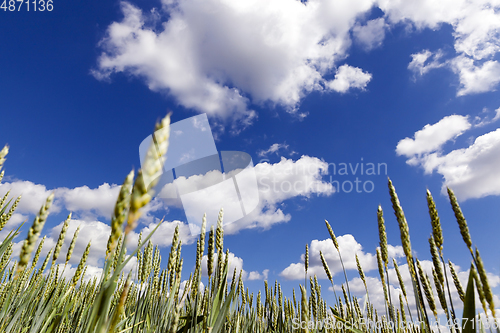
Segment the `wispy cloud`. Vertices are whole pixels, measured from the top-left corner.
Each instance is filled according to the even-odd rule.
[[[289,146],[289,145],[285,143],[279,144],[281,143],[274,143],[266,150],[261,150],[257,152],[257,153],[259,157],[264,157],[268,155],[269,154],[276,153],[278,156],[278,151],[282,149],[285,150],[287,150]]]

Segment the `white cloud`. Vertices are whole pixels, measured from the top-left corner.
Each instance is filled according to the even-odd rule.
[[[460,85],[457,96],[493,91],[499,83],[500,66],[494,58],[500,50],[500,5],[492,0],[469,1],[465,0],[425,1],[362,0],[352,1],[315,0],[304,2],[289,0],[266,1],[262,0],[237,1],[217,0],[162,0],[162,9],[146,13],[128,2],[121,2],[124,20],[110,24],[105,38],[99,43],[103,51],[92,74],[101,79],[108,79],[111,74],[121,72],[144,79],[150,89],[170,93],[185,107],[217,116],[222,119],[233,118],[233,131],[238,132],[236,128],[250,125],[258,115],[249,108],[250,103],[266,103],[280,105],[303,118],[306,114],[298,112],[299,101],[312,91],[333,90],[344,94],[351,88],[365,89],[372,75],[350,65],[340,66],[335,80],[328,81],[323,78],[330,73],[347,57],[352,43],[350,31],[356,43],[369,50],[381,45],[385,37],[385,31],[396,24],[403,23],[421,30],[427,28],[437,30],[448,24],[453,30],[455,57],[441,62],[441,51],[431,55],[428,50],[413,54],[409,69],[421,75],[434,68],[446,66],[459,75]],[[385,15],[366,22],[365,18],[374,6],[378,6]]]
[[[266,269],[261,273],[257,271],[248,272],[243,269],[243,259],[237,256],[233,253],[229,252],[229,256],[228,260],[229,264],[228,273],[228,278],[232,279],[236,268],[236,277],[238,278],[241,270],[242,278],[244,280],[263,280],[267,279],[269,271],[270,270]],[[204,255],[202,258],[201,268],[202,266],[202,273],[204,276],[208,276],[208,267],[207,269],[208,256]],[[213,259],[214,267],[217,263],[218,257],[218,253],[214,253]],[[226,257],[225,253],[222,253],[222,258],[224,261]]]
[[[265,269],[262,273],[260,273],[257,271],[251,271],[248,276],[248,280],[267,280],[268,278],[269,269]]]
[[[375,254],[364,252],[361,245],[350,235],[337,237],[346,271],[355,271],[347,276],[357,276],[349,280],[349,288],[352,295],[358,297],[360,304],[364,304],[366,297],[365,287],[357,272],[355,257],[357,252],[365,275],[370,302],[380,314],[385,314],[385,297],[378,270]],[[344,274],[339,274],[342,270],[338,255],[330,238],[322,241],[314,240],[310,243],[308,276],[316,276],[320,279],[327,279],[319,255],[321,249],[333,275],[334,285],[337,296],[341,296],[341,284],[345,284]],[[402,247],[388,245],[390,261],[395,257],[406,289],[408,302],[414,319],[416,321],[417,315],[411,277],[408,268]],[[286,279],[303,281],[305,272],[304,267],[304,254],[301,255],[301,262],[291,264],[281,272],[281,276]],[[402,291],[394,266],[390,265],[388,269],[391,299],[397,309],[399,307],[399,295]],[[454,264],[454,268],[464,289],[467,285],[469,272]],[[462,310],[462,305],[454,284],[450,281],[450,290],[456,310]],[[429,260],[420,260],[423,271],[430,277],[433,286],[432,275],[433,262]],[[500,276],[491,273],[487,273],[491,288],[495,288],[500,284]],[[333,296],[333,289],[330,285],[327,291],[322,292],[323,297]],[[439,304],[437,292],[433,287],[435,301]],[[450,280],[451,274],[448,264],[445,269]],[[444,315],[443,309],[438,305],[438,315]],[[476,305],[478,309],[482,306],[477,298]],[[409,321],[409,314],[405,306],[405,311]],[[494,295],[495,301],[499,297]]]
[[[383,10],[388,21],[394,24],[401,22],[414,26],[418,29],[429,28],[433,30],[439,30],[444,24],[453,27],[454,46],[457,56],[446,64],[459,76],[461,86],[457,92],[459,96],[490,91],[494,90],[500,81],[498,73],[500,69],[498,63],[492,59],[500,52],[500,36],[498,32],[500,25],[500,4],[494,0],[469,1],[465,0],[423,1],[406,1],[378,0],[378,6]],[[437,63],[431,63],[427,69],[439,67]]]
[[[500,128],[477,137],[469,147],[453,150],[447,153],[442,152],[441,148],[444,143],[458,136],[471,127],[467,117],[452,115],[444,118],[436,124],[426,126],[421,130],[415,133],[415,139],[406,138],[400,141],[396,149],[398,155],[405,155],[408,159],[407,163],[422,167],[428,175],[435,171],[443,176],[444,180],[442,190],[444,194],[446,187],[452,188],[459,199],[464,200],[471,198],[478,198],[490,195],[500,195],[500,172],[498,166],[500,162]],[[484,120],[488,123],[494,121]],[[483,123],[482,119],[479,124]]]
[[[480,93],[491,91],[494,91],[500,80],[500,62],[491,60],[483,62],[479,65],[475,64],[474,60],[466,57],[459,57],[453,60],[453,69],[459,76],[461,85],[457,95],[461,96],[469,94]]]
[[[107,243],[111,230],[110,226],[100,221],[87,221],[75,219],[70,221],[70,222],[58,261],[60,263],[64,263],[68,249],[78,225],[80,229],[75,245],[74,251],[70,260],[73,265],[78,265],[79,261],[89,242],[91,242],[91,246],[87,262],[91,265],[100,267],[102,266],[107,247]],[[55,243],[57,241],[63,222],[54,227],[48,232],[48,236]],[[47,252],[49,248],[47,245]]]
[[[499,118],[500,120],[500,108],[499,108],[494,111],[496,113],[492,116],[490,115],[490,111],[487,107],[482,109],[481,114],[485,114],[483,116],[479,116],[479,115],[474,117],[473,126],[476,127],[483,127],[490,124],[496,122]]]
[[[334,187],[322,178],[328,173],[328,163],[313,157],[303,156],[296,161],[282,157],[280,162],[272,164],[267,162],[262,162],[255,165],[253,169],[255,173],[260,199],[255,209],[251,212],[245,212],[249,214],[233,223],[224,225],[225,233],[234,234],[243,229],[256,228],[267,230],[274,224],[290,221],[291,216],[283,212],[282,208],[286,200],[294,198],[308,199],[314,195],[331,195],[335,191]],[[174,185],[170,183],[164,186],[159,196],[169,198],[168,193],[175,194],[175,185],[180,193],[192,193],[201,189],[205,189],[221,182],[223,178],[222,172],[214,170],[202,175],[195,175],[188,178],[182,177],[177,178]],[[189,216],[199,217],[199,222],[205,213],[204,207],[218,206],[225,202],[231,193],[225,193],[231,189],[224,188],[210,195],[198,195],[197,200],[197,205],[189,206]],[[239,204],[232,207],[223,207],[225,216],[238,216],[234,211],[240,209]],[[207,226],[215,223],[219,209],[218,207],[214,216],[207,216]],[[165,204],[171,204],[171,200],[167,199]],[[239,183],[240,189],[245,184]]]
[[[352,88],[365,89],[368,83],[371,79],[371,74],[364,72],[360,68],[354,67],[347,65],[343,65],[339,67],[334,79],[326,83],[327,87],[333,90],[342,93],[348,92],[347,91]]]
[[[378,271],[375,254],[361,251],[358,254],[362,268],[365,274],[370,301],[379,312],[385,314],[385,298]],[[414,295],[412,287],[412,282],[404,254],[401,246],[393,246],[389,244],[388,248],[389,252],[389,258],[394,258],[399,262],[398,266],[406,289],[408,301],[412,312],[413,318],[417,318]],[[395,269],[390,265],[388,271],[391,297],[397,309],[399,307],[398,295],[402,292]],[[366,293],[364,285],[356,272],[353,273],[355,277],[349,280],[349,288],[352,294],[360,298],[360,304],[364,304],[366,297]],[[302,255],[302,262],[297,264],[292,264],[285,269],[281,275],[286,278],[287,277],[294,279],[303,280],[304,276],[304,264],[303,266],[304,255]],[[318,278],[325,279],[327,278],[318,256],[311,256],[311,254],[317,252],[310,249],[310,267],[314,265],[310,274],[308,269],[308,275],[312,275],[316,274]],[[354,251],[342,251],[343,246],[340,242],[340,236],[338,238],[343,260],[347,270],[356,271],[355,255]],[[461,302],[453,282],[450,282],[450,289],[453,301],[455,305],[455,309],[461,309]],[[453,265],[465,289],[468,277],[468,271],[463,271],[459,265]],[[421,260],[421,265],[425,273],[432,279],[432,271],[433,263],[429,260]],[[336,277],[334,276],[335,289],[338,296],[341,289],[340,284],[346,284],[342,273]],[[323,252],[333,274],[334,272],[333,266],[336,272],[341,272],[341,268],[338,258],[331,262]],[[487,274],[492,288],[495,288],[499,283],[500,277],[490,273]],[[352,243],[356,249],[362,246],[354,241]],[[434,298],[438,303],[438,295],[434,288]],[[448,277],[452,277],[448,266],[446,265]],[[330,286],[327,291],[332,296],[333,290]],[[334,248],[332,254],[339,258]],[[444,314],[442,310],[438,310],[439,316]],[[364,256],[364,261],[360,255],[361,252]],[[409,316],[407,309],[405,307],[406,315]],[[349,246],[347,242],[346,247]]]
[[[81,213],[94,218],[98,216],[110,218],[121,186],[104,183],[97,188],[92,189],[87,186],[77,187],[73,189],[63,188],[58,188],[53,190],[49,190],[43,185],[27,181],[18,180],[10,183],[7,182],[0,184],[0,196],[2,196],[10,189],[10,197],[16,198],[18,195],[23,195],[16,210],[17,213],[37,214],[42,206],[45,202],[50,193],[55,192],[55,197],[50,212],[57,213],[64,207],[68,210]]]
[[[492,118],[492,122],[497,121],[499,118],[500,120],[500,107],[495,110],[496,113],[493,119]]]
[[[385,31],[389,26],[385,23],[385,18],[379,18],[368,21],[365,25],[356,24],[353,29],[353,34],[355,38],[355,41],[365,48],[366,50],[370,50],[380,46],[385,38]]]
[[[42,206],[46,201],[47,197],[53,192],[47,189],[44,185],[36,184],[32,182],[18,180],[10,183],[6,182],[0,184],[0,197],[4,196],[6,192],[10,190],[9,198],[13,198],[12,203],[18,196],[23,195],[17,207],[16,213],[37,214]],[[61,209],[55,200],[50,211],[53,212],[57,212]]]
[[[299,160],[294,161],[283,157],[279,163],[270,164],[266,162],[257,164],[254,169],[256,174],[260,198],[257,208],[245,218],[235,223],[225,225],[225,230],[227,234],[237,233],[240,229],[255,228],[268,229],[274,224],[290,221],[291,215],[283,213],[284,201],[293,198],[309,199],[312,195],[331,195],[334,191],[333,186],[321,178],[329,172],[327,163],[316,158],[303,155]],[[63,208],[75,212],[68,234],[76,229],[76,224],[82,224],[83,228],[79,238],[78,249],[83,251],[89,240],[94,237],[91,254],[105,252],[107,240],[111,229],[108,224],[98,221],[96,217],[104,217],[109,219],[121,186],[105,184],[93,189],[83,186],[72,189],[64,188],[55,189],[55,201],[56,213]],[[29,219],[29,215],[20,213],[36,214],[46,198],[51,192],[43,186],[27,181],[15,181],[17,182],[0,184],[0,195],[11,189],[11,196],[23,193],[18,209],[0,235],[5,235],[24,220]],[[191,244],[194,239],[188,224],[180,221],[163,222],[152,238],[154,243],[164,246],[169,246],[176,226],[180,226],[181,238],[185,244]],[[154,197],[142,210],[142,215],[139,221],[143,231],[146,235],[156,227],[160,220],[154,213],[166,208],[165,202],[159,197]],[[210,172],[204,176],[197,176],[197,182],[181,181],[178,185],[186,191],[195,190],[199,187],[203,188],[212,185],[222,177],[221,172]],[[129,238],[130,242],[129,249],[137,243],[138,233],[132,233]],[[201,219],[205,212],[199,209],[195,214]],[[95,264],[101,257],[96,257],[89,260]],[[218,202],[217,198],[211,197],[203,199]],[[65,247],[69,245],[70,240],[66,240]],[[59,230],[53,237],[57,239]],[[215,222],[210,219],[209,223]]]
[[[292,198],[309,198],[313,195],[323,195],[327,196],[334,193],[333,185],[322,179],[322,176],[328,174],[328,164],[314,157],[302,156],[299,160],[295,161],[282,157],[279,163],[272,164],[265,162],[256,164],[254,168],[257,178],[259,189],[260,200],[259,204],[249,219],[244,219],[240,222],[233,223],[226,226],[228,233],[234,233],[244,228],[261,228],[265,230],[269,229],[273,224],[290,221],[291,215],[285,214],[279,207],[285,201]]]
[[[435,124],[432,125],[428,124],[424,126],[422,130],[417,131],[414,136],[414,139],[408,138],[399,141],[396,150],[397,154],[409,157],[416,155],[420,156],[422,154],[432,152],[440,149],[443,144],[459,136],[471,127],[467,117],[459,115],[452,115],[444,118]]]
[[[97,188],[92,189],[87,186],[76,187],[72,189],[62,188],[57,190],[57,195],[63,199],[67,210],[77,212],[94,213],[98,216],[110,219],[121,187],[120,185],[104,183]]]
[[[444,176],[443,191],[448,187],[452,188],[459,199],[464,200],[471,198],[478,198],[490,195],[500,195],[500,172],[498,166],[500,162],[500,129],[487,133],[476,138],[473,144],[466,148],[454,150],[443,156],[437,153],[431,154],[422,159],[421,164],[428,174],[435,170]]]
[[[197,239],[191,235],[189,227],[187,224],[180,221],[164,221],[156,231],[151,238],[152,243],[161,247],[166,247],[171,245],[172,238],[176,227],[179,226],[179,237],[183,244],[187,245],[192,243]],[[158,222],[154,222],[139,230],[143,232],[143,240],[158,225]],[[138,237],[138,233],[133,232],[130,236],[130,241],[127,247],[131,250],[137,246]]]
[[[308,276],[316,276],[323,279],[327,278],[326,274],[323,267],[319,252],[322,252],[333,276],[342,271],[342,268],[338,254],[333,244],[332,240],[328,238],[324,240],[313,240],[309,247],[309,259]],[[357,254],[363,270],[367,272],[377,267],[376,258],[373,254],[365,253],[362,246],[355,239],[352,235],[347,234],[342,236],[338,236],[337,239],[344,264],[346,270],[357,270],[355,255]],[[306,255],[302,254],[300,263],[292,263],[279,274],[284,278],[290,280],[295,280],[304,279],[305,269],[304,263]]]
[[[442,51],[440,51],[433,53],[428,50],[424,50],[419,53],[413,54],[411,55],[412,59],[407,68],[416,74],[421,76],[425,74],[432,69],[443,67],[446,63],[439,61],[443,55]]]
[[[37,214],[49,195],[54,191],[55,195],[53,203],[50,209],[50,213],[58,213],[63,208],[74,213],[73,216],[90,222],[100,217],[110,220],[121,186],[120,185],[104,183],[97,188],[90,188],[87,186],[76,187],[72,189],[61,187],[53,190],[49,190],[43,185],[27,181],[18,180],[10,183],[8,182],[0,184],[0,196],[3,196],[7,191],[11,191],[9,197],[15,200],[17,196],[23,195],[15,212],[20,213],[24,215],[14,215],[8,225],[13,225],[20,222],[21,216],[23,220],[29,217],[23,214]],[[151,213],[160,209],[164,206],[159,199],[153,198],[142,210],[143,214],[140,221],[144,223],[150,223],[154,222],[154,218]]]
[[[349,31],[354,25],[360,14],[366,13],[373,5],[373,0],[359,0],[347,2],[323,0],[303,2],[288,0],[267,1],[263,0],[240,1],[204,0],[164,1],[162,14],[169,20],[161,22],[160,29],[153,29],[147,22],[155,20],[128,2],[121,2],[124,19],[109,26],[106,37],[99,43],[104,51],[98,60],[98,67],[93,73],[98,78],[108,78],[112,73],[123,72],[145,79],[150,89],[157,91],[168,91],[185,107],[223,117],[231,116],[240,121],[250,123],[255,116],[255,112],[247,108],[249,103],[248,95],[254,103],[270,102],[284,106],[290,111],[294,111],[302,98],[309,92],[322,89],[323,77],[336,67],[336,62],[344,59],[350,43]]]
[[[23,222],[28,220],[28,216],[18,213],[14,212],[11,217],[4,227],[0,232],[0,239],[5,239],[9,233],[10,232],[15,229]]]
[[[261,150],[257,153],[259,157],[263,157],[268,155],[269,154],[275,153],[278,154],[278,151],[281,149],[288,149],[289,145],[288,145],[285,143],[282,144],[278,143],[274,143],[266,150]]]

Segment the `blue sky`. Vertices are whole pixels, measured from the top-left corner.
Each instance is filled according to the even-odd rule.
[[[265,172],[280,185],[281,190],[263,193],[254,220],[227,227],[225,244],[235,257],[234,265],[246,271],[246,283],[253,291],[263,288],[263,279],[281,281],[287,293],[303,281],[303,258],[305,243],[311,247],[311,272],[324,280],[318,250],[325,252],[336,281],[342,281],[337,258],[323,221],[327,218],[339,238],[353,287],[358,283],[353,254],[358,253],[377,296],[375,249],[378,245],[376,211],[379,204],[383,205],[393,256],[404,265],[396,220],[393,215],[387,188],[387,176],[393,180],[409,222],[413,248],[420,260],[429,260],[427,239],[431,231],[425,196],[426,188],[433,193],[444,229],[444,254],[459,267],[464,284],[470,260],[444,190],[448,185],[455,190],[494,286],[500,285],[500,263],[498,256],[500,173],[500,121],[499,4],[491,1],[415,2],[381,1],[272,1],[175,0],[139,1],[55,2],[52,11],[1,10],[0,94],[1,100],[0,144],[10,144],[0,194],[24,195],[18,210],[1,235],[26,220],[28,226],[49,192],[56,191],[55,205],[43,232],[47,237],[44,252],[54,245],[66,214],[73,212],[70,234],[81,224],[82,230],[76,253],[82,253],[89,239],[94,239],[88,276],[98,273],[109,230],[109,217],[121,183],[131,168],[140,168],[139,145],[151,132],[156,121],[172,110],[172,123],[206,112],[219,151],[244,151],[252,157],[259,180]],[[136,231],[151,229],[164,215],[166,221],[155,238],[167,254],[174,226],[181,222],[186,272],[193,268],[195,247],[182,209],[156,199],[149,205]],[[341,163],[369,167],[368,163],[387,165],[379,174],[339,173]],[[301,181],[311,185],[306,190],[286,191],[282,185]],[[347,191],[358,178],[368,191]],[[16,238],[18,251],[26,232]]]

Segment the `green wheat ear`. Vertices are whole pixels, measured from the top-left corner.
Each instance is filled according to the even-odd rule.
[[[380,205],[378,206],[377,215],[379,233],[380,245],[382,259],[384,263],[385,267],[387,267],[388,263],[388,254],[387,237],[384,220],[382,207]]]
[[[21,196],[19,196],[14,202],[11,207],[7,213],[8,214],[2,214],[0,217],[0,230],[2,230],[5,226],[6,224],[9,220],[16,209],[21,199]]]
[[[71,284],[73,287],[76,286],[86,267],[86,263],[89,252],[90,252],[91,242],[89,242],[83,254],[72,280]]]
[[[337,241],[336,237],[331,226],[327,220],[325,220],[325,223],[329,232],[330,236],[335,247],[338,252],[339,250],[339,245]]]
[[[54,198],[54,193],[51,193],[44,204],[41,208],[38,215],[36,216],[32,226],[28,231],[28,235],[26,239],[23,244],[19,258],[19,262],[17,268],[16,276],[18,276],[24,269],[28,263],[32,252],[39,237],[48,216],[49,210],[51,205]]]
[[[466,220],[462,212],[457,199],[453,191],[448,187],[447,190],[452,208],[454,212],[457,221],[459,225],[460,232],[464,241],[466,244],[472,256],[474,257],[472,247],[472,242],[470,234]]]
[[[78,226],[74,234],[68,249],[65,262],[65,265],[67,265],[71,258],[76,242],[78,235],[80,231],[80,226]]]
[[[139,171],[133,186],[131,197],[130,205],[125,233],[126,234],[135,229],[137,222],[141,215],[140,209],[150,202],[154,193],[154,188],[158,182],[161,174],[167,151],[170,132],[170,113],[156,124],[153,139],[147,152],[142,167]],[[148,183],[148,189],[146,186]]]
[[[493,318],[496,318],[496,314],[492,291],[489,285],[489,284],[485,268],[484,267],[482,259],[477,248],[476,249],[475,253],[476,255],[476,264],[480,279],[482,284],[484,296],[489,305],[489,307],[493,315]]]
[[[69,224],[71,220],[72,214],[70,213],[67,218],[64,222],[55,247],[54,249],[53,258],[52,260],[55,262],[57,260],[61,250],[62,246],[63,245],[66,233],[69,227]]]
[[[0,169],[1,169],[6,159],[5,156],[8,154],[9,150],[9,146],[7,145],[5,145],[0,152]],[[3,171],[2,173],[2,178],[3,176]],[[1,182],[1,177],[0,180]]]
[[[428,189],[427,191],[427,199],[429,214],[431,219],[432,231],[435,244],[440,251],[442,251],[443,247],[443,239],[442,230],[439,217],[437,211],[434,200],[430,191]]]
[[[126,218],[128,211],[130,203],[130,194],[133,181],[134,177],[134,171],[132,170],[126,177],[123,183],[121,188],[116,202],[111,220],[111,233],[108,241],[106,253],[106,259],[113,252],[117,244],[118,240],[122,234],[122,226]]]
[[[474,280],[475,280],[474,276],[475,269],[471,263],[471,267],[464,301],[463,320],[462,318],[463,326],[462,333],[475,333],[476,331],[475,295],[474,290]]]
[[[453,281],[457,290],[459,296],[462,302],[466,301],[465,300],[465,294],[461,283],[456,272],[452,263],[449,259],[448,261],[448,264],[452,275]]]
[[[333,285],[333,279],[332,274],[329,267],[327,262],[326,261],[323,255],[322,251],[320,251],[320,258],[322,262],[323,267],[328,278]]]
[[[209,233],[207,261],[207,266],[208,274],[209,278],[211,276],[213,272],[213,267],[214,245],[214,226],[212,225]]]

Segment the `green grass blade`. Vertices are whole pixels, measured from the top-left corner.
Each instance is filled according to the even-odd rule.
[[[474,280],[472,272],[472,263],[471,266],[466,293],[464,301],[464,306],[462,320],[462,333],[476,333],[475,310],[475,299],[474,284]]]

